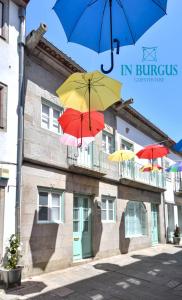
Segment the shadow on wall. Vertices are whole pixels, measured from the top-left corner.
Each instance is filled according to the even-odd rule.
[[[101,202],[96,200],[94,203],[94,212],[92,220],[93,220],[93,252],[93,256],[96,256],[97,254],[100,250],[101,236],[102,238],[103,227],[101,219]]]
[[[125,238],[125,214],[123,211],[121,218],[119,229],[119,249],[122,254],[124,254],[128,253],[129,246],[130,242],[130,238]]]
[[[29,242],[31,251],[32,259],[32,263],[34,268],[39,268],[43,271],[45,270],[48,263],[52,256],[55,251],[55,249],[57,237],[58,227],[60,225],[55,223],[51,224],[38,224],[37,221],[37,212],[36,210],[34,217],[34,219],[31,233],[30,240]]]

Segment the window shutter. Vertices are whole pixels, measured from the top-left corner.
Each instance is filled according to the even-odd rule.
[[[3,89],[0,85],[0,128],[3,128]]]
[[[65,194],[63,191],[61,198],[61,220],[64,224],[65,220]]]

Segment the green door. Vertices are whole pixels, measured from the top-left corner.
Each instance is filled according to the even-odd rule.
[[[158,205],[154,204],[151,204],[151,231],[152,241],[152,245],[154,245],[158,244]]]
[[[74,198],[73,211],[73,260],[77,260],[90,257],[92,256],[91,232],[91,205],[89,197],[85,196],[75,196]]]

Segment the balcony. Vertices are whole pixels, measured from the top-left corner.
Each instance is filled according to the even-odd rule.
[[[68,165],[70,170],[80,173],[88,175],[99,177],[106,175],[107,171],[104,166],[103,160],[103,156],[101,151],[100,148],[93,143],[92,143],[86,148],[80,148],[72,147],[68,147],[67,158]]]
[[[141,172],[140,169],[143,166],[133,161],[126,161],[121,163],[120,164],[120,180],[122,184],[145,190],[153,191],[158,192],[162,192],[166,190],[165,175],[161,172]]]
[[[175,179],[175,187],[174,191],[177,196],[182,196],[182,181],[181,177],[179,177]]]
[[[86,148],[85,149],[72,147],[68,147],[67,158],[68,165],[71,170],[75,172],[84,174],[101,178],[101,177],[105,176],[111,179],[119,181],[119,165],[118,163],[114,163],[108,160],[108,154],[102,151],[101,147],[92,143]]]

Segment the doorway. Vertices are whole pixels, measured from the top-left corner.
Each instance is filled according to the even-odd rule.
[[[78,260],[90,257],[92,256],[92,232],[91,227],[92,229],[91,212],[91,201],[89,197],[80,195],[76,195],[74,196],[73,209],[73,261]]]

